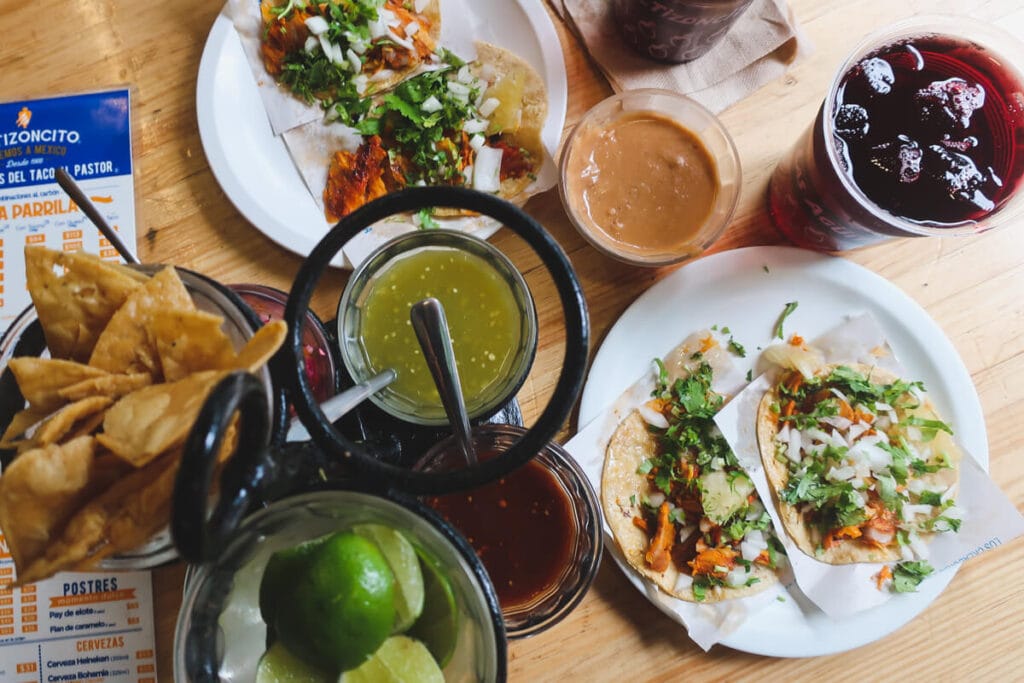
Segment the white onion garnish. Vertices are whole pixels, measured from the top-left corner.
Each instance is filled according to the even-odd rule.
[[[394,15],[390,11],[384,10],[379,10],[377,19],[368,22],[368,26],[371,39],[377,39],[387,36],[388,32],[388,22]]]
[[[930,505],[916,504],[904,504],[902,508],[902,517],[904,521],[912,521],[916,515],[920,515],[931,516],[934,508]]]
[[[362,70],[362,62],[359,55],[352,49],[350,48],[346,50],[346,56],[352,67],[352,69],[355,74],[359,74]],[[385,69],[380,71],[371,78],[371,80],[376,80],[379,75],[387,71],[389,75],[392,73]]]
[[[422,102],[421,107],[422,110],[429,113],[433,113],[439,111],[443,108],[442,104],[435,96],[431,95]]]
[[[748,577],[748,569],[741,565],[735,567],[726,574],[725,581],[726,584],[731,587],[738,587],[743,585],[746,581]]]
[[[822,422],[840,430],[846,430],[851,427],[852,422],[847,418],[838,415],[836,416],[827,416],[820,418],[821,422]]]
[[[949,500],[955,497],[957,492],[958,485],[954,483],[940,496],[940,501],[944,504]]]
[[[400,37],[393,29],[389,29],[387,35],[392,41],[410,51],[415,51],[415,46],[410,39]]]
[[[355,129],[343,124],[337,124],[330,129],[336,136],[340,146],[343,151],[355,153],[363,142],[363,138],[359,132]]]
[[[470,69],[468,64],[460,67],[455,78],[458,82],[469,86],[475,79],[475,78]]]
[[[817,348],[806,346],[797,346],[787,343],[779,343],[767,347],[763,352],[762,357],[770,363],[783,368],[798,371],[805,377],[810,377],[820,370],[824,368],[824,356]]]
[[[801,461],[801,457],[800,453],[801,447],[801,432],[795,429],[791,432],[789,444],[787,444],[786,455],[791,462],[798,463]]]
[[[463,125],[463,131],[470,135],[472,135],[485,132],[489,124],[486,120],[474,119],[467,119]]]
[[[876,411],[882,411],[891,412],[895,409],[890,405],[886,403],[882,402],[876,402],[875,407]]]
[[[664,429],[668,429],[669,423],[663,414],[645,404],[638,406],[638,412],[643,420],[648,424],[657,428]]]
[[[304,44],[304,51],[307,53],[311,53],[315,51],[320,44],[318,40],[315,36],[310,35],[309,37],[308,35]]]
[[[427,6],[431,0],[415,0],[414,5],[414,11],[418,14],[422,13]]]
[[[479,114],[483,117],[488,118],[500,105],[500,99],[489,97],[484,99],[479,108]]]
[[[474,173],[474,166],[470,164],[465,166],[462,172],[465,184],[471,186],[473,181]]]
[[[353,78],[353,83],[356,88],[358,94],[362,94],[366,91],[368,82],[368,78],[363,74],[359,74]]]
[[[446,85],[450,93],[455,97],[464,103],[468,101],[470,90],[466,85],[453,81],[448,81]]]
[[[777,441],[784,444],[788,444],[791,434],[791,428],[789,423],[787,421],[779,431],[775,437]]]
[[[830,390],[834,395],[843,401],[847,403],[849,402],[845,394],[835,387],[831,387]]]
[[[349,44],[349,47],[358,54],[361,55],[367,51],[369,47],[368,41],[364,38],[350,31],[346,31],[344,35]]]
[[[473,176],[473,189],[484,192],[497,192],[500,188],[500,172],[503,150],[485,146],[477,152],[475,162],[475,170]],[[449,86],[454,85],[449,82]]]
[[[679,531],[679,538],[680,542],[686,542],[690,537],[693,533],[697,531],[697,527],[693,525],[683,526]]]
[[[828,479],[835,482],[845,481],[851,478],[855,475],[855,471],[853,467],[845,466],[837,468],[833,466],[828,471],[825,476]]]
[[[321,16],[315,15],[309,17],[304,20],[306,26],[312,35],[319,36],[324,33],[329,29],[329,23]]]
[[[378,82],[384,80],[389,79],[393,76],[395,72],[391,70],[387,69],[382,69],[375,74],[370,77],[370,82]]]
[[[693,583],[693,579],[690,575],[680,572],[674,586],[674,592],[681,593],[691,588]]]
[[[475,152],[477,152],[485,145],[486,139],[482,134],[476,134],[470,137],[469,144],[470,148]]]
[[[656,491],[651,493],[648,497],[648,501],[650,505],[656,508],[660,507],[663,502],[664,502],[666,497],[664,493],[660,491]]]

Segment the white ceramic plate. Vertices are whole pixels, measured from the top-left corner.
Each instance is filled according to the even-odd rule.
[[[715,254],[684,266],[649,289],[628,308],[611,329],[595,357],[582,396],[578,423],[585,426],[649,369],[652,358],[661,357],[692,332],[715,325],[729,327],[733,337],[747,348],[747,357],[735,361],[751,366],[761,346],[767,345],[786,302],[800,303],[784,327],[810,340],[843,321],[847,315],[870,311],[881,324],[893,349],[912,379],[921,379],[941,414],[954,425],[961,442],[987,471],[988,445],[981,405],[967,369],[944,333],[920,306],[890,282],[853,262],[788,247],[752,247]],[[720,642],[744,652],[781,657],[817,656],[849,650],[884,637],[917,616],[938,596],[955,575],[955,567],[924,582],[918,593],[897,595],[882,606],[847,619],[833,620],[815,609],[805,618],[794,600],[775,602],[752,616],[741,628]],[[639,588],[642,580],[628,565],[618,562],[629,579]]]
[[[306,257],[330,228],[290,158],[282,138],[273,135],[242,46],[229,18],[222,13],[216,18],[203,51],[197,81],[197,114],[202,144],[212,171],[228,198],[248,221],[280,246]],[[548,93],[548,117],[542,132],[543,145],[553,154],[557,150],[566,114],[566,75],[559,39],[542,0],[473,0],[472,7],[492,33],[480,38],[509,49],[527,60],[544,79]],[[344,266],[343,257],[339,254],[331,265]],[[495,228],[478,233],[486,239]]]

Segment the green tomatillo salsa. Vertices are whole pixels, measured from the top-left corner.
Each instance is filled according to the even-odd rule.
[[[445,311],[462,389],[470,416],[478,412],[514,369],[521,340],[521,313],[511,285],[494,267],[481,257],[456,248],[433,247],[413,252],[396,260],[384,269],[370,286],[363,306],[360,341],[371,372],[376,373],[388,368],[393,368],[398,376],[389,389],[413,405],[421,407],[427,415],[442,414],[440,399],[410,321],[410,308],[420,300],[432,297],[440,301]]]

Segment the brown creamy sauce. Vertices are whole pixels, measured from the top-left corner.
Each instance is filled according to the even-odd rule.
[[[720,188],[715,161],[696,134],[664,116],[651,112],[632,112],[601,126],[591,126],[578,133],[568,167],[568,194],[576,212],[590,223],[597,239],[616,243],[616,248],[645,253],[677,251],[692,241],[711,212]]]

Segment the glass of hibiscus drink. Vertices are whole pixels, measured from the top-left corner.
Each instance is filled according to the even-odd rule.
[[[897,237],[975,234],[1007,223],[1024,205],[1024,83],[1024,44],[992,26],[961,17],[923,17],[894,25],[865,39],[840,69],[813,125],[774,171],[769,188],[769,211],[776,228],[797,245],[828,251],[846,250]]]

